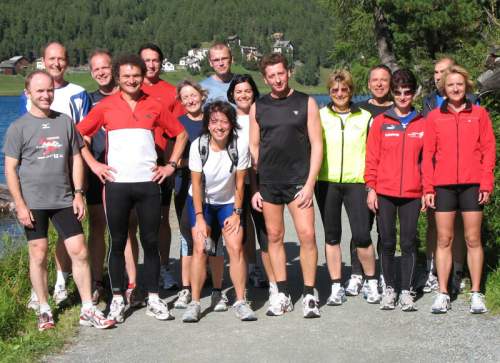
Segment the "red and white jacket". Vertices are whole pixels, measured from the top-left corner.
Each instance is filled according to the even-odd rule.
[[[466,108],[458,113],[449,111],[446,100],[440,108],[433,110],[427,117],[424,143],[423,166],[423,181],[425,193],[434,193],[434,186],[466,184],[480,184],[480,191],[492,192],[494,184],[494,171],[496,156],[496,143],[491,120],[488,113],[483,107],[474,105],[467,101]]]
[[[425,120],[422,115],[418,114],[404,127],[401,123],[393,108],[375,118],[370,130],[367,143],[365,171],[365,182],[367,186],[373,189],[379,194],[403,198],[418,198],[422,196],[421,168],[420,164],[423,147]]]

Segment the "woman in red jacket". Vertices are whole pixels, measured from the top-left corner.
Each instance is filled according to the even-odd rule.
[[[483,206],[488,203],[493,189],[496,146],[491,120],[486,110],[480,106],[472,105],[464,96],[472,90],[472,83],[466,70],[458,66],[452,66],[443,75],[440,82],[440,91],[446,98],[441,107],[432,111],[428,116],[425,133],[423,167],[423,180],[425,196],[427,205],[436,210],[437,239],[436,264],[438,275],[439,291],[430,310],[434,313],[446,313],[451,306],[447,288],[452,262],[452,246],[455,216],[458,210],[462,214],[468,254],[468,265],[471,278],[471,313],[487,313],[483,295],[479,292],[484,255],[481,240],[481,226],[483,214]]]
[[[409,70],[402,69],[394,72],[391,81],[391,90],[393,95],[395,106],[375,118],[368,137],[366,157],[365,180],[368,191],[367,203],[369,208],[377,215],[380,238],[382,245],[380,258],[384,277],[386,281],[386,288],[383,293],[380,309],[385,310],[393,310],[396,304],[395,279],[395,263],[394,259],[396,247],[396,216],[400,220],[401,270],[401,289],[398,302],[403,311],[417,311],[414,301],[413,282],[415,277],[417,224],[420,211],[425,206],[422,194],[420,163],[423,146],[424,119],[412,106],[417,84],[415,77]]]

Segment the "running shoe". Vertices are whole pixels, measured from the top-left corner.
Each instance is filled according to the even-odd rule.
[[[366,286],[363,291],[363,296],[365,300],[369,303],[373,304],[377,304],[381,301],[381,297],[378,291],[378,282],[376,279],[372,279],[367,282]]]
[[[244,300],[239,300],[241,301],[236,301],[233,305],[233,307],[236,317],[242,321],[253,321],[257,320],[257,317],[254,312],[251,308],[249,304]]]
[[[439,286],[437,277],[430,271],[428,275],[427,279],[423,288],[423,292],[426,293],[430,293],[430,292],[438,290]]]
[[[34,310],[37,315],[39,314],[40,306],[40,304],[37,296],[33,289],[31,291],[30,297],[27,304],[27,308],[30,309]]]
[[[166,290],[170,290],[173,289],[178,288],[178,285],[175,279],[169,269],[164,265],[162,265],[160,269],[160,273],[159,286]]]
[[[47,312],[40,313],[38,316],[38,330],[41,331],[52,329],[56,326],[55,325],[52,315],[53,314],[49,311],[45,311]]]
[[[305,295],[302,301],[303,309],[303,314],[304,318],[318,318],[321,316],[319,308],[319,302],[317,298],[313,295],[312,294],[308,294],[306,295]]]
[[[97,305],[98,304],[100,300],[104,298],[104,287],[101,281],[94,281],[93,286],[92,297],[92,301],[93,305]]]
[[[380,309],[383,310],[394,310],[395,308],[396,294],[393,288],[389,286],[387,286],[384,292],[383,292],[380,304]]]
[[[287,312],[291,312],[293,309],[293,305],[290,296],[286,296],[284,293],[280,292],[278,294],[274,294],[270,296],[268,309],[266,313],[267,316],[280,316]]]
[[[357,296],[363,284],[363,279],[361,275],[351,275],[351,276],[347,284],[347,286],[345,290],[347,296]]]
[[[488,311],[485,304],[485,299],[484,295],[478,292],[473,292],[471,293],[470,304],[470,313],[475,314],[480,314],[488,312]]]
[[[154,300],[148,299],[146,311],[146,315],[156,318],[158,320],[172,320],[175,318],[174,317],[170,312],[166,303],[162,300],[158,298],[158,299]]]
[[[200,302],[195,301],[191,301],[191,302],[188,306],[182,317],[182,321],[186,323],[198,322],[200,320],[201,312],[201,306]]]
[[[228,299],[224,292],[223,292],[219,290],[213,290],[211,296],[211,306],[214,312],[223,312],[228,310],[228,305],[227,307]]]
[[[186,309],[191,301],[191,293],[189,289],[183,289],[178,293],[178,297],[174,304],[174,308],[179,309]]]
[[[256,288],[265,288],[269,286],[269,284],[261,269],[257,266],[255,266],[255,269],[249,273],[248,277],[250,285],[251,285]]]
[[[398,304],[400,305],[402,311],[407,312],[417,311],[418,310],[414,301],[416,295],[414,291],[408,290],[402,290],[399,296]]]
[[[133,288],[128,288],[125,292],[125,299],[128,306],[132,308],[136,308],[138,307],[145,306],[145,300],[142,293],[138,288],[139,287],[135,287]]]
[[[65,301],[68,297],[68,295],[67,291],[65,287],[60,285],[57,285],[54,287],[53,298],[56,305],[59,305]]]
[[[105,318],[102,312],[94,306],[89,309],[81,309],[79,324],[83,326],[94,327],[98,329],[105,329],[113,327],[117,322],[113,319],[109,319]]]
[[[335,306],[342,305],[346,300],[345,291],[343,287],[342,287],[340,283],[333,283],[331,287],[331,294],[328,298],[326,304],[330,306]]]
[[[435,314],[438,314],[445,313],[452,308],[451,307],[450,299],[449,295],[444,293],[438,292],[435,297],[431,308],[431,312]]]
[[[109,320],[113,320],[117,323],[123,323],[124,319],[125,309],[125,303],[123,299],[124,298],[113,298],[110,305],[110,309],[107,318]]]

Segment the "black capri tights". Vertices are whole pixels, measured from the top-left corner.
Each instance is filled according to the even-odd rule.
[[[157,183],[151,182],[117,183],[105,183],[105,207],[108,226],[111,236],[108,263],[110,280],[113,293],[120,293],[123,285],[125,262],[124,253],[129,227],[129,216],[131,211],[135,206],[140,234],[140,239],[144,254],[144,275],[147,292],[157,293],[160,267],[158,244],[158,235],[161,216],[161,202],[160,187]]]

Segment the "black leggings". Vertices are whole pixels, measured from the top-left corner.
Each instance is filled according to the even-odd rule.
[[[111,285],[113,293],[120,293],[123,285],[125,263],[124,252],[128,233],[130,213],[135,206],[140,234],[140,239],[144,254],[144,275],[147,292],[157,293],[160,267],[160,262],[158,246],[158,236],[161,217],[161,200],[160,187],[157,183],[151,182],[117,183],[111,182],[105,184],[105,207],[108,226],[111,236],[108,262]]]
[[[382,270],[387,286],[394,288],[395,284],[394,270],[396,245],[397,240],[396,233],[396,213],[399,218],[400,228],[400,246],[402,255],[401,260],[401,290],[411,290],[414,281],[416,260],[416,238],[418,218],[420,212],[421,202],[421,198],[401,198],[378,195],[378,223],[380,236],[382,247],[381,260]]]
[[[325,234],[325,240],[327,244],[332,245],[340,244],[342,231],[341,218],[343,202],[347,213],[352,234],[352,238],[356,247],[365,248],[371,244],[370,228],[371,224],[370,219],[370,213],[366,203],[367,194],[364,184],[352,184],[332,183],[323,181],[319,181],[316,185],[315,192],[318,205],[322,218]]]
[[[252,221],[255,226],[256,236],[261,249],[264,253],[268,251],[268,243],[267,232],[264,218],[263,213],[256,210],[252,207],[251,202],[251,191],[250,185],[246,184],[244,191],[244,199],[243,204],[244,214],[242,217],[244,221],[247,221],[246,215],[250,211]],[[244,236],[243,241],[246,241],[246,235],[248,228],[254,228],[251,224],[250,226],[245,226],[244,231]]]

